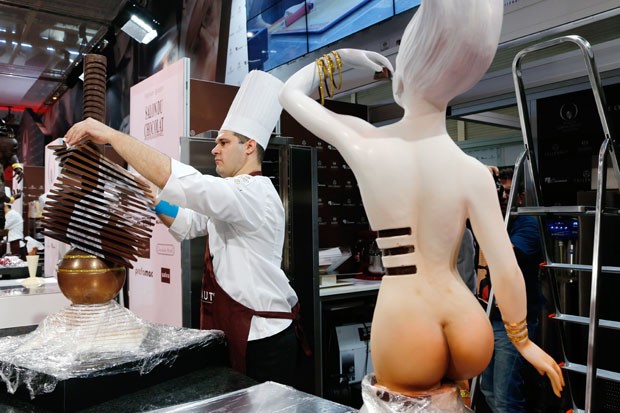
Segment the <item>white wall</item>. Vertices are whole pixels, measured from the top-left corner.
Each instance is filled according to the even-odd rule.
[[[504,0],[505,10],[500,43],[509,41],[554,27],[585,18],[611,9],[620,7],[620,2],[616,0]]]

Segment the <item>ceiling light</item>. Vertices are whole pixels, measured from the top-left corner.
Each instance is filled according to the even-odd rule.
[[[155,19],[150,16],[146,10],[134,3],[129,3],[123,14],[126,21],[123,23],[120,29],[136,40],[143,44],[147,44],[155,38],[157,37],[157,27],[159,24]]]

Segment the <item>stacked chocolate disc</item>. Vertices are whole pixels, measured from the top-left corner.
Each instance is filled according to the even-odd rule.
[[[83,119],[91,117],[101,122],[105,122],[106,109],[105,105],[106,99],[107,63],[106,57],[102,55],[92,54],[88,54],[84,56],[84,75],[83,98]]]
[[[42,225],[44,235],[71,245],[75,248],[119,265],[133,268],[130,261],[135,261],[149,246],[149,242],[155,218],[149,208],[149,200],[145,193],[150,190],[148,186],[138,181],[125,169],[104,157],[88,144],[69,149],[63,144],[49,147],[54,150],[62,170],[53,187],[49,192],[44,208]]]

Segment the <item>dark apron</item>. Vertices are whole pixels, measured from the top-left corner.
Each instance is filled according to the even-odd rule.
[[[269,318],[280,318],[293,320],[296,335],[301,344],[305,354],[309,356],[311,352],[300,323],[299,302],[294,306],[290,312],[274,312],[253,310],[231,298],[219,285],[216,281],[209,247],[209,240],[207,236],[202,283],[201,310],[200,329],[218,329],[224,332],[228,343],[231,366],[236,370],[242,373],[246,373],[246,351],[251,321],[254,316]]]

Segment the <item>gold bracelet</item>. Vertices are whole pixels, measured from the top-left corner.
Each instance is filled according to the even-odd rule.
[[[23,169],[23,166],[19,163],[15,163],[11,165],[12,169]]]
[[[524,334],[520,336],[516,337],[508,335],[508,339],[509,338],[511,342],[516,343],[523,341],[527,339],[528,339],[528,333],[526,329],[524,333]]]
[[[504,321],[505,330],[506,330],[508,338],[514,343],[520,342],[526,340],[528,337],[528,332],[526,319],[522,320],[522,321],[514,323],[506,322]]]
[[[14,197],[11,196],[9,199],[9,203],[11,204],[14,203],[15,200]]]
[[[335,89],[340,90],[342,86],[342,64],[341,59],[337,51],[330,51],[332,52],[330,53],[334,55],[336,61],[336,65],[339,73],[339,83],[337,87]]]
[[[319,93],[321,101],[321,105],[324,105],[324,98],[325,92],[323,88],[323,66],[324,64],[321,58],[315,60],[316,63],[319,80]]]
[[[334,69],[334,63],[329,55],[325,54],[323,55],[324,61],[324,62],[328,62],[326,66],[325,63],[323,67],[328,69],[327,75],[329,76],[329,80],[330,80],[328,87],[329,97],[333,97],[335,92],[336,86],[333,75]],[[325,81],[327,84],[327,77],[325,77]]]
[[[518,322],[507,322],[503,320],[502,320],[507,330],[508,329],[520,329],[522,326],[527,324],[526,321],[526,319],[524,319]]]

